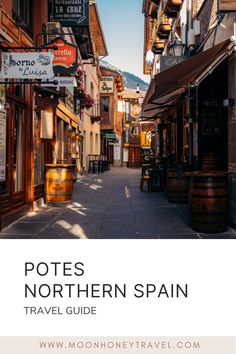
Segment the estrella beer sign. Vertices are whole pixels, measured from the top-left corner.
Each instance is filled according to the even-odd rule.
[[[67,73],[71,74],[76,73],[78,66],[78,57],[77,46],[67,42],[61,38],[59,37],[48,43],[46,47],[51,47],[56,46],[57,50],[53,49],[49,49],[48,51],[54,53],[53,67],[54,73],[55,74],[63,73]]]

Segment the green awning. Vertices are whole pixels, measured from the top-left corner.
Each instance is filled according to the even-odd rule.
[[[116,140],[116,134],[114,133],[106,133],[104,137],[109,140]]]

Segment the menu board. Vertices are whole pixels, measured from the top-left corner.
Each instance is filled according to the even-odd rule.
[[[6,111],[4,110],[0,110],[0,181],[5,181],[6,177]]]
[[[51,111],[41,111],[41,117],[40,134],[40,138],[43,139],[53,139],[53,112]]]

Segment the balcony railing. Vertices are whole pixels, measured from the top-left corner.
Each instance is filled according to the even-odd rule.
[[[165,0],[164,5],[164,14],[170,18],[176,18],[177,16],[177,14],[180,10],[182,6],[183,2],[183,0]]]
[[[95,102],[91,108],[90,111],[90,116],[92,124],[95,122],[101,121],[101,115],[100,104],[100,100],[95,100]]]

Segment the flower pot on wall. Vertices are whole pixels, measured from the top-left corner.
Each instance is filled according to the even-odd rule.
[[[159,38],[164,39],[168,38],[169,34],[171,30],[171,25],[169,23],[165,22],[161,22],[158,29],[157,33],[159,37]]]
[[[162,54],[163,51],[165,46],[165,41],[160,39],[158,36],[153,44],[152,48],[152,52],[155,54]]]

